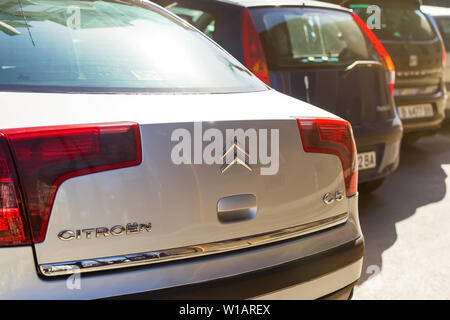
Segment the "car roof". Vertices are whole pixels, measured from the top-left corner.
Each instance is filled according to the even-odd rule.
[[[421,11],[435,17],[439,17],[450,16],[450,8],[446,7],[431,6],[423,5],[421,7]]]
[[[349,11],[348,9],[338,5],[330,3],[320,1],[308,0],[215,0],[217,1],[234,4],[245,7],[252,7],[275,6],[299,6],[314,7],[334,9],[341,10]]]

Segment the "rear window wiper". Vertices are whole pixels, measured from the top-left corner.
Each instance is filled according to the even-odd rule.
[[[26,25],[30,39],[34,47],[36,46],[33,38],[31,32],[30,27],[29,27],[27,19],[26,19],[22,4],[22,0],[18,0],[18,3],[20,7],[21,12],[23,16],[24,21]]]
[[[374,67],[383,67],[383,66],[380,62],[368,60],[359,60],[361,61],[356,61],[351,64],[345,68],[342,72],[342,77],[344,78],[348,76],[352,71],[362,67],[369,67],[367,68]]]
[[[2,21],[0,21],[0,31],[2,31],[6,34],[10,36],[14,36],[22,34],[16,28]]]

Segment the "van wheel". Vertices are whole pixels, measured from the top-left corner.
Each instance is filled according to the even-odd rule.
[[[358,185],[358,189],[361,194],[370,194],[381,186],[385,180],[385,178],[381,178],[376,180],[362,183]]]

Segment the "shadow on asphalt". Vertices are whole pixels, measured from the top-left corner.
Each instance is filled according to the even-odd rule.
[[[390,176],[378,190],[369,195],[361,195],[359,199],[359,209],[360,221],[366,244],[364,258],[364,263],[359,284],[367,280],[378,268],[382,273],[383,265],[382,254],[397,241],[396,223],[405,219],[415,214],[417,208],[443,199],[446,193],[446,175],[441,166],[443,164],[450,164],[450,124],[446,124],[437,135],[420,139],[417,143],[410,147],[402,147],[400,165],[396,172]]]

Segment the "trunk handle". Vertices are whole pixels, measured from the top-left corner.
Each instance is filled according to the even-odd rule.
[[[240,194],[222,198],[218,201],[217,206],[218,219],[222,223],[229,223],[243,221],[253,219],[256,215],[257,211],[257,207],[256,196],[252,194]]]

